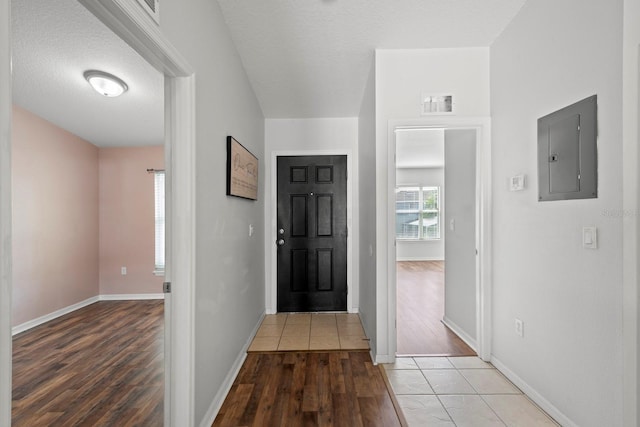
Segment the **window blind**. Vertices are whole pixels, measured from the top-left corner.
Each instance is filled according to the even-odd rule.
[[[165,267],[165,173],[162,171],[155,171],[154,176],[155,211],[155,265],[154,272],[157,274],[163,274]]]

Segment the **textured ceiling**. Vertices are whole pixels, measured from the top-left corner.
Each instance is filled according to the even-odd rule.
[[[32,112],[98,146],[133,146],[162,144],[164,131],[163,76],[154,69],[75,0],[12,0],[13,94],[14,103]],[[119,98],[106,98],[95,92],[84,79],[83,72],[89,69],[97,69],[116,75],[128,84],[129,90]]]
[[[373,53],[375,48],[429,48],[489,46],[521,8],[526,0],[222,0],[218,0],[249,77],[266,117],[272,118],[321,117],[352,117],[358,115],[365,84],[373,62]]]

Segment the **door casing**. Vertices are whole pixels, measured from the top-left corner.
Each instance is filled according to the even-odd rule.
[[[304,156],[327,155],[347,155],[347,173],[350,178],[353,167],[353,156],[351,150],[287,150],[285,151],[273,151],[271,155],[269,179],[270,180],[271,198],[265,204],[267,209],[271,210],[271,219],[270,224],[266,224],[265,238],[271,249],[267,251],[271,268],[271,273],[267,279],[265,300],[267,314],[275,314],[277,310],[277,248],[276,244],[277,236],[277,157],[282,156]],[[347,311],[351,313],[358,313],[358,307],[353,305],[354,295],[357,291],[357,279],[354,273],[354,243],[353,210],[354,179],[347,178],[347,226],[348,230],[347,247],[347,285],[348,289],[347,300]]]
[[[432,118],[397,120],[389,120],[388,125],[388,179],[387,192],[388,196],[387,217],[387,279],[388,286],[387,313],[388,354],[383,360],[378,356],[376,361],[381,363],[394,362],[397,348],[396,318],[397,314],[396,301],[397,301],[395,227],[395,189],[396,185],[395,158],[396,147],[395,130],[399,128],[418,128],[475,129],[477,133],[476,148],[476,238],[478,253],[476,266],[476,351],[483,360],[490,360],[491,354],[491,262],[491,161],[490,138],[491,132],[490,119],[485,117],[475,117],[463,118],[438,116]]]

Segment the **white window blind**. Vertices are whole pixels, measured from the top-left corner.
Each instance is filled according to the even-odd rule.
[[[163,275],[165,267],[165,175],[164,171],[155,171],[154,174],[155,211],[155,264],[154,273],[158,275]]]
[[[403,186],[396,188],[396,238],[406,240],[435,240],[440,239],[440,188],[432,186],[426,187],[409,187]]]

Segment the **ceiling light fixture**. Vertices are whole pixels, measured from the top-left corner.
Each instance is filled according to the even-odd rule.
[[[109,97],[116,97],[121,95],[127,91],[128,87],[126,83],[117,77],[108,73],[96,70],[89,70],[84,72],[84,77],[95,90],[102,95]]]

